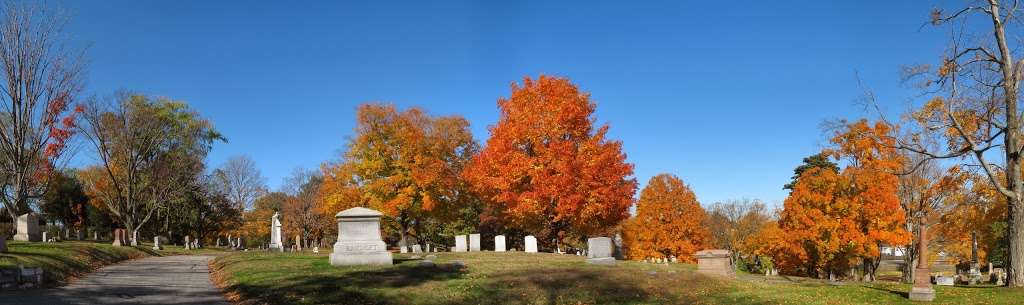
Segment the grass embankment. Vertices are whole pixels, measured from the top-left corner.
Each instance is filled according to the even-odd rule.
[[[163,250],[157,251],[151,250],[152,245],[114,247],[108,242],[78,241],[66,241],[51,243],[7,241],[8,253],[0,253],[0,268],[21,266],[32,267],[42,267],[44,271],[44,286],[48,287],[61,285],[74,278],[92,271],[100,267],[126,260],[144,257],[189,254],[199,254],[222,253],[219,249],[186,250],[181,247],[167,247]]]
[[[851,283],[836,285],[810,279],[779,277],[768,280],[762,276],[745,274],[736,280],[724,280],[696,274],[694,264],[655,265],[633,262],[620,262],[615,266],[586,265],[583,257],[551,254],[503,253],[482,252],[470,253],[438,253],[434,266],[420,265],[420,259],[409,259],[410,255],[395,255],[396,265],[388,267],[334,267],[329,264],[328,255],[255,253],[251,252],[222,256],[215,260],[216,279],[232,298],[247,304],[591,304],[912,304],[906,297],[910,285],[893,283]],[[936,304],[1019,304],[1024,298],[1024,290],[992,287],[937,287]],[[454,261],[461,261],[466,265],[462,268]]]

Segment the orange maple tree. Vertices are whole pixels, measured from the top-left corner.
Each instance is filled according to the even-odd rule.
[[[499,99],[498,103],[501,113],[498,123],[490,128],[491,135],[485,147],[467,170],[467,176],[487,204],[487,213],[501,219],[507,227],[533,233],[543,245],[550,246],[568,237],[579,239],[588,235],[604,233],[628,217],[628,210],[637,187],[633,174],[633,164],[627,163],[621,142],[606,139],[608,124],[595,128],[594,111],[597,105],[591,101],[589,94],[582,92],[567,79],[542,75],[536,79],[525,78],[521,84],[512,84],[511,97]]]
[[[870,135],[886,135],[892,133],[892,128],[884,123],[869,124],[866,120],[859,120],[836,132],[831,141],[835,146],[825,151],[834,158],[848,163],[841,173],[827,168],[815,168],[803,173],[796,183],[790,196],[786,198],[779,225],[796,245],[778,248],[784,250],[800,247],[802,252],[779,254],[780,257],[799,257],[803,260],[780,260],[787,262],[805,262],[799,266],[780,264],[782,270],[821,276],[844,274],[857,265],[863,266],[866,279],[871,280],[878,265],[881,245],[904,245],[910,240],[910,234],[906,230],[904,213],[897,195],[898,178],[895,174],[902,168],[902,159],[894,148],[891,137],[885,138],[875,137]]]
[[[382,211],[387,217],[387,224],[392,225],[399,234],[403,245],[408,245],[407,237],[414,226],[418,226],[425,218],[451,215],[468,194],[468,186],[462,178],[461,173],[477,150],[477,144],[470,133],[468,121],[459,116],[433,117],[416,107],[399,112],[392,104],[364,104],[358,107],[356,133],[348,145],[348,149],[339,162],[323,166],[324,181],[320,191],[325,200],[325,207],[336,212],[353,206],[366,206]]]
[[[625,223],[622,234],[626,254],[629,259],[640,260],[647,258],[666,258],[674,256],[684,262],[694,262],[694,253],[703,249],[708,242],[710,234],[704,225],[705,213],[695,195],[683,181],[674,175],[660,174],[651,178],[642,191],[637,205],[636,216]]]

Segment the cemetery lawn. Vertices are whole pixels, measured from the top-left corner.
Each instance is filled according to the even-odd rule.
[[[249,252],[220,256],[213,263],[215,283],[227,292],[229,299],[242,304],[730,304],[914,304],[905,298],[910,285],[894,283],[847,283],[835,285],[812,279],[779,277],[768,280],[761,275],[742,274],[734,282],[695,274],[695,265],[685,264],[659,265],[620,261],[616,266],[586,265],[584,257],[543,253],[531,254],[519,252],[502,253],[484,252],[460,253],[436,253],[435,266],[420,265],[422,259],[410,259],[412,255],[394,254],[395,266],[332,267],[326,254]],[[1024,296],[1024,290],[998,287],[937,287],[936,304],[1020,304]],[[460,267],[455,261],[463,262],[466,267]]]
[[[49,287],[65,284],[72,279],[104,266],[120,262],[126,260],[151,256],[164,256],[171,255],[225,253],[216,249],[202,249],[198,251],[186,250],[180,247],[167,247],[161,251],[155,251],[151,249],[152,245],[115,247],[108,242],[80,241],[66,241],[50,243],[14,241],[7,240],[8,253],[0,253],[0,268],[15,268],[19,265],[29,267],[42,267],[44,271],[44,286]]]

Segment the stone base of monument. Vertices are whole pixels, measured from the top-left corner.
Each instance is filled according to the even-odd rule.
[[[602,257],[600,258],[589,258],[585,261],[590,264],[609,265],[615,265],[617,260],[613,257]]]
[[[392,254],[386,250],[386,245],[383,241],[375,242],[369,241],[367,242],[337,242],[334,246],[334,251],[330,256],[330,261],[331,265],[336,266],[364,265],[393,265]]]
[[[924,301],[929,302],[934,300],[935,296],[935,292],[933,288],[929,287],[913,287],[909,294],[909,299],[913,301]]]

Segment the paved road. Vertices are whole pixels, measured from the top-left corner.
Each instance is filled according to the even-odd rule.
[[[212,256],[172,256],[168,257],[156,257],[141,259],[102,268],[96,272],[79,279],[67,286],[52,289],[0,292],[0,304],[17,304],[21,305],[38,304],[193,304],[228,304],[219,290],[214,287],[209,278],[208,263]]]

